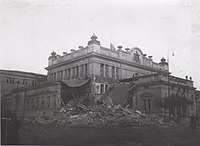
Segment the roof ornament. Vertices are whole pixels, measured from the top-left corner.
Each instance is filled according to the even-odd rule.
[[[96,40],[98,38],[93,32],[93,35],[91,37],[92,40]]]
[[[53,51],[51,54],[51,56],[56,56],[56,53]]]
[[[160,61],[162,61],[158,64],[164,64],[162,65],[168,64],[166,61],[166,60],[163,56]]]
[[[88,45],[94,44],[99,45],[100,45],[100,41],[97,40],[98,37],[93,33],[92,37],[91,35],[91,39],[92,40],[88,41]]]

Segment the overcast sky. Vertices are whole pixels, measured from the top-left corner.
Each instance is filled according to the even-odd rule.
[[[78,45],[86,46],[93,32],[97,37],[103,47],[109,47],[110,40],[116,46],[121,45],[125,48],[138,47],[148,55],[152,55],[154,61],[159,62],[162,56],[166,58],[169,53],[170,65],[170,70],[174,76],[185,78],[185,75],[192,76],[196,87],[200,88],[200,4],[199,0],[110,0],[48,0],[0,0],[0,59],[0,68],[33,72],[45,74],[48,72],[43,68],[47,67],[48,57],[53,50],[62,56],[62,52],[68,52],[72,49],[78,49]],[[171,56],[173,50],[176,56]]]

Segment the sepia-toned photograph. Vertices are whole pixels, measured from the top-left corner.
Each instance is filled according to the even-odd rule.
[[[1,145],[44,145],[89,146],[200,146],[200,0],[0,0],[0,73],[1,127]]]

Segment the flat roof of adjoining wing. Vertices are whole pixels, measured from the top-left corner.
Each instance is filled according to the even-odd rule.
[[[26,74],[38,76],[42,76],[46,77],[48,75],[36,73],[23,71],[15,70],[10,70],[0,69],[0,73],[6,72],[11,73],[17,73]]]

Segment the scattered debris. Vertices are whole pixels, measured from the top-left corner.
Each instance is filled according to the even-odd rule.
[[[43,124],[54,124],[57,126],[65,125],[80,126],[99,126],[118,127],[122,126],[139,127],[174,127],[178,125],[178,124],[173,121],[173,120],[157,116],[150,116],[143,113],[142,112],[131,109],[124,108],[120,105],[113,106],[109,105],[109,106],[104,104],[100,105],[86,106],[80,103],[77,103],[76,108],[72,106],[69,106],[63,107],[58,111],[56,111],[53,115],[48,117],[46,116],[40,116],[35,119],[35,121],[40,123]]]

